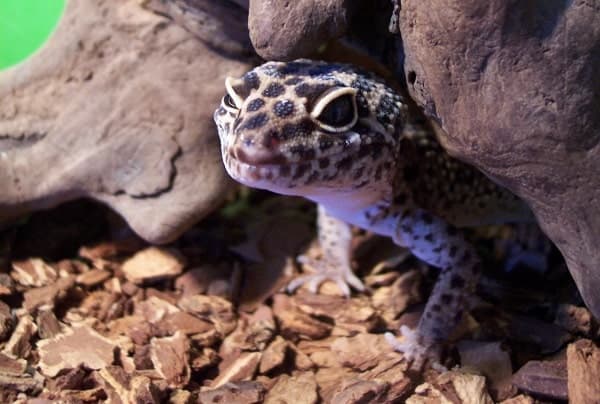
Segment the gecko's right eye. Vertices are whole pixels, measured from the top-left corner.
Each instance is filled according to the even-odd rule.
[[[349,130],[357,121],[358,117],[356,101],[356,89],[348,87],[333,88],[325,92],[316,102],[311,112],[311,116],[320,127],[325,130],[339,133]]]

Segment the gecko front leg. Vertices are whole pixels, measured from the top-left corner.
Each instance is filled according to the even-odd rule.
[[[403,352],[414,368],[420,368],[427,359],[432,359],[434,364],[438,363],[442,344],[449,336],[462,317],[468,296],[474,291],[480,272],[480,262],[475,250],[455,227],[421,209],[404,208],[399,215],[394,241],[398,244],[409,248],[414,255],[433,266],[441,268],[441,272],[427,303],[416,330],[412,331],[405,327],[400,330],[407,342],[399,343],[391,334],[385,335],[398,351]]]
[[[322,257],[315,259],[302,254],[297,261],[317,272],[313,274],[300,276],[289,283],[287,291],[293,291],[304,284],[308,284],[311,292],[316,293],[320,285],[327,280],[334,281],[346,296],[350,295],[350,287],[362,292],[365,288],[361,280],[353,274],[351,266],[351,240],[352,236],[350,225],[328,214],[323,206],[319,204],[317,222],[319,243],[322,251]]]

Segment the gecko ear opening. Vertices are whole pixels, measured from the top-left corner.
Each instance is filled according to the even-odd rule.
[[[358,116],[356,101],[356,89],[349,87],[343,87],[341,88],[335,88],[327,91],[318,98],[310,114],[315,121],[322,129],[333,132],[342,132],[346,131],[356,124]]]
[[[235,90],[236,86],[243,85],[243,79],[236,79],[228,76],[225,80],[225,85],[227,93],[224,97],[223,102],[225,106],[231,109],[241,109],[244,100]]]

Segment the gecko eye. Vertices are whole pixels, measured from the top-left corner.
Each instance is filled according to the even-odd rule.
[[[223,99],[223,104],[228,108],[236,110],[239,110],[243,104],[244,98],[240,96],[236,90],[236,88],[243,84],[243,79],[235,79],[228,76],[225,81],[225,85],[227,92]]]
[[[228,94],[226,94],[223,99],[223,103],[228,107],[234,109],[239,109],[236,105],[232,97]]]
[[[311,115],[319,125],[323,129],[334,132],[342,132],[351,128],[356,122],[358,118],[355,96],[356,90],[352,88],[336,88],[328,91],[320,97],[312,111]]]

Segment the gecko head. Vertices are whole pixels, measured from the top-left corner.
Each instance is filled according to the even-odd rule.
[[[223,161],[228,172],[234,179],[248,186],[270,190],[278,193],[311,197],[320,193],[366,191],[381,181],[390,181],[385,173],[391,173],[399,141],[398,134],[405,105],[397,94],[379,80],[349,66],[308,60],[298,60],[293,62],[268,62],[248,72],[240,78],[227,78],[225,84],[227,91],[214,115],[220,137]]]

